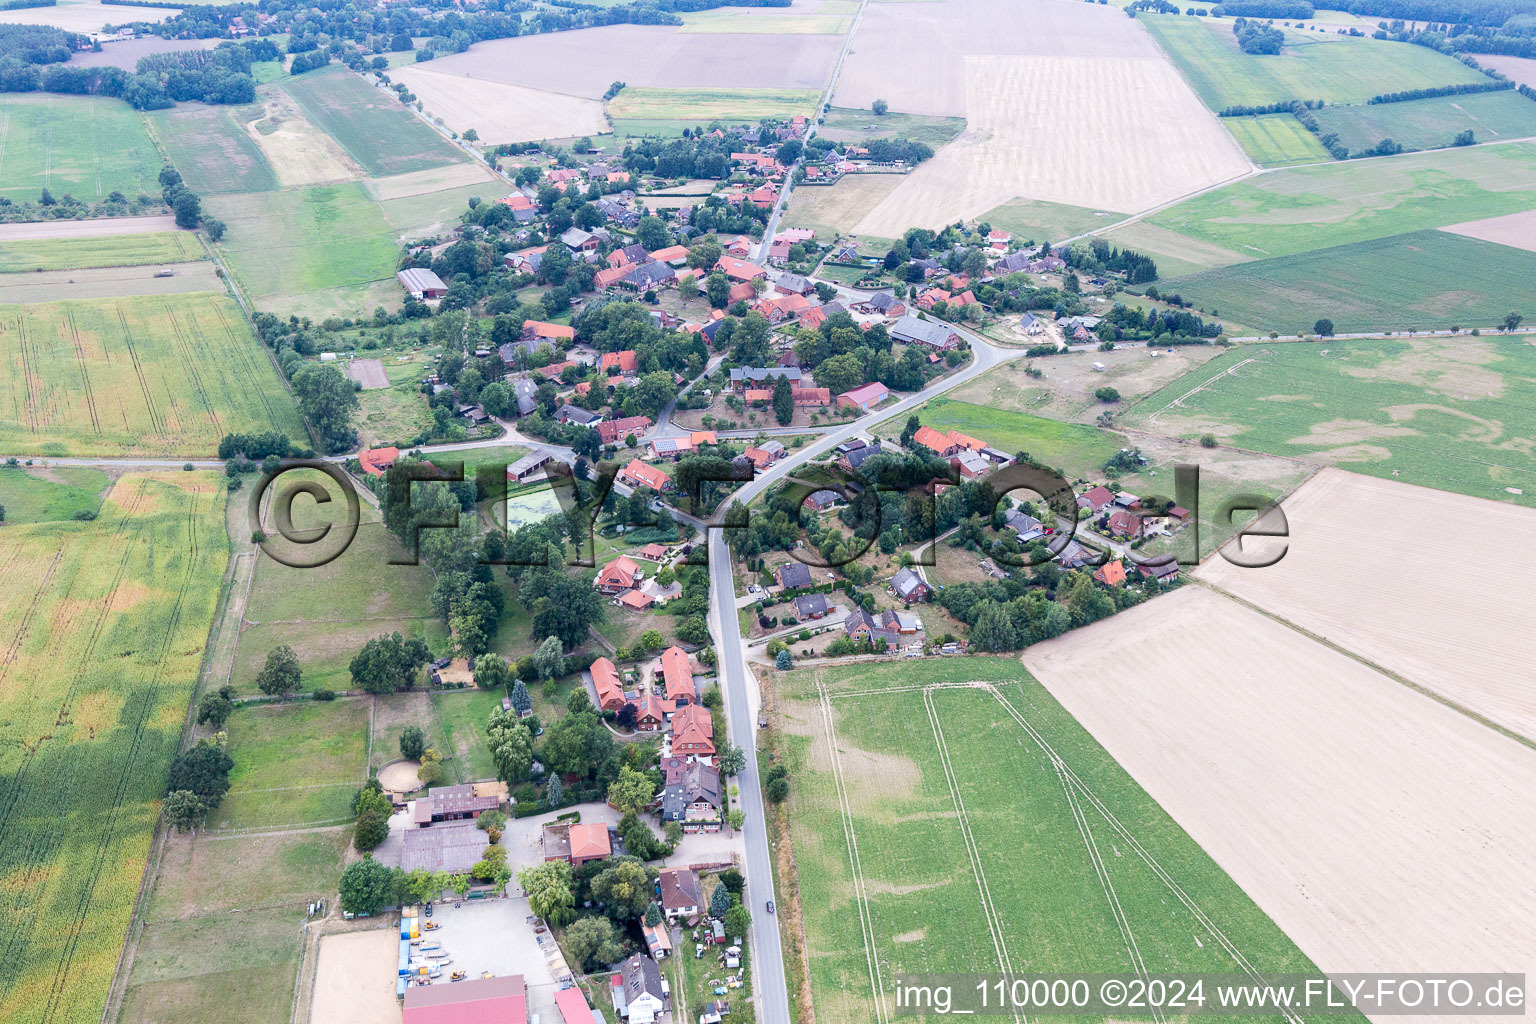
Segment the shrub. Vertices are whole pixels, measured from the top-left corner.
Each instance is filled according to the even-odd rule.
[[[336,692],[330,689],[318,689],[313,692],[313,698],[318,701],[332,701],[336,699]]]

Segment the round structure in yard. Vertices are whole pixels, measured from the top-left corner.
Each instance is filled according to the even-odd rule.
[[[402,794],[413,792],[421,788],[421,783],[417,773],[420,767],[419,761],[401,759],[385,765],[380,771],[378,776],[381,787],[387,792]]]

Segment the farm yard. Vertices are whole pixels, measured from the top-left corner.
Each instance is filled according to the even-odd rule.
[[[1219,588],[1474,713],[1536,743],[1536,704],[1520,681],[1536,652],[1536,642],[1524,625],[1525,607],[1489,589],[1485,578],[1469,573],[1444,573],[1428,586],[1403,579],[1404,558],[1443,548],[1440,524],[1466,524],[1475,531],[1479,544],[1491,550],[1524,550],[1536,541],[1536,511],[1327,468],[1281,504],[1293,540],[1283,561],[1261,571],[1245,570],[1216,557],[1201,567],[1196,575]],[[1444,643],[1447,633],[1457,638],[1454,647]]]
[[[446,73],[422,66],[406,66],[392,73],[393,79],[406,85],[420,100],[426,115],[443,118],[444,123],[457,132],[474,129],[483,143],[489,144],[595,135],[610,130],[599,103],[591,99]]]
[[[1520,309],[1529,299],[1531,282],[1536,272],[1536,253],[1440,231],[1429,230],[1241,264],[1168,280],[1162,287],[1205,309],[1219,310],[1225,317],[1260,330],[1292,335],[1311,332],[1318,318],[1330,318],[1337,333],[1495,327],[1510,310]]]
[[[144,116],[119,100],[38,93],[0,93],[0,191],[0,195],[13,201],[36,201],[45,187],[58,199],[67,193],[83,201],[102,201],[114,190],[131,197],[141,192],[159,192],[157,177],[162,161],[145,126]],[[0,20],[36,22],[35,11],[0,11]]]
[[[1234,137],[1254,163],[1264,167],[1276,167],[1294,164],[1324,162],[1331,160],[1331,156],[1314,135],[1309,131],[1292,114],[1271,114],[1267,115],[1221,118],[1221,123]],[[1368,144],[1373,146],[1380,137]]]
[[[885,989],[903,971],[1277,971],[1310,969],[1302,953],[1012,658],[972,658],[962,662],[829,668],[774,677],[781,715],[780,748],[795,780],[788,803],[816,1017],[828,1021],[888,1020],[896,1015]]]
[[[1536,894],[1522,881],[1536,829],[1526,796],[1536,784],[1536,752],[1304,634],[1202,586],[1186,586],[1170,595],[1025,650],[1024,665],[1162,810],[1325,972],[1388,971],[1410,964],[1482,965],[1485,970],[1529,971],[1536,942]],[[1373,528],[1353,539],[1356,546],[1383,542]],[[1453,622],[1433,625],[1434,633],[1455,636]]]
[[[0,424],[0,445],[10,451],[50,455],[208,455],[227,432],[279,430],[297,439],[306,436],[296,406],[232,301],[221,294],[196,293],[87,302],[77,301],[10,306],[0,318],[0,349],[8,354],[2,385],[9,402]]]
[[[200,195],[263,191],[277,187],[277,177],[258,144],[246,130],[245,125],[260,116],[260,106],[229,107],[188,104],[148,114],[148,124],[169,161],[178,169],[187,185]]]
[[[1314,112],[1321,130],[1337,134],[1341,143],[1354,153],[1368,150],[1388,138],[1408,149],[1431,149],[1451,147],[1458,133],[1469,129],[1478,143],[1536,136],[1536,103],[1512,90],[1393,103],[1325,107]]]
[[[0,255],[0,274],[37,271],[175,263],[203,259],[206,254],[194,233],[185,231],[160,232],[124,235],[90,235],[71,238],[64,237],[16,241],[6,240]]]
[[[0,590],[0,620],[4,649],[0,708],[0,875],[15,884],[0,886],[0,915],[8,923],[0,947],[0,1018],[19,1024],[99,1020],[145,864],[169,763],[176,750],[228,553],[224,524],[224,494],[219,474],[177,472],[127,474],[114,485],[96,520],[7,526],[0,537],[0,560],[12,584]]]
[[[464,160],[463,153],[404,107],[392,92],[373,86],[365,79],[340,67],[331,67],[285,79],[281,87],[293,97],[311,122],[330,135],[367,174],[381,176],[421,170]]]
[[[1121,416],[1125,424],[1192,437],[1208,433],[1239,447],[1327,464],[1341,464],[1359,473],[1536,508],[1536,460],[1531,453],[1536,424],[1529,412],[1536,400],[1530,380],[1536,376],[1536,349],[1523,337],[1363,340],[1239,347],[1147,397]]]
[[[1453,58],[1414,44],[1325,34],[1287,32],[1287,45],[1280,55],[1250,55],[1237,47],[1231,20],[1142,13],[1136,20],[1151,34],[1212,112],[1231,106],[1258,106],[1295,100],[1322,100],[1328,103],[1363,103],[1376,95],[1417,89],[1486,81],[1485,76]]]

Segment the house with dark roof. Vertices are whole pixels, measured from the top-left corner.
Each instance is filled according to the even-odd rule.
[[[854,309],[867,314],[878,314],[890,317],[902,317],[906,311],[906,305],[889,292],[878,292],[854,304]]]
[[[889,590],[898,599],[909,604],[928,601],[932,594],[932,587],[913,570],[909,568],[902,568],[893,576]]]
[[[497,809],[501,803],[497,796],[477,796],[473,784],[430,788],[426,796],[413,801],[413,823],[419,830],[438,823],[474,819],[487,810]]]
[[[793,602],[797,618],[803,621],[819,619],[825,617],[830,609],[825,595],[819,593],[797,596]]]
[[[1044,527],[1041,521],[1016,509],[1011,509],[1004,516],[1004,526],[1015,533],[1020,543],[1028,543],[1046,536]]]
[[[958,348],[961,340],[960,335],[950,325],[930,320],[923,320],[911,315],[904,315],[889,328],[889,334],[892,339],[908,344],[915,344],[937,350],[945,351]]]
[[[774,576],[780,586],[787,590],[811,586],[813,582],[810,566],[798,561],[792,561],[774,570]]]
[[[659,966],[651,956],[636,954],[619,964],[611,980],[611,991],[615,1013],[629,1024],[655,1024],[668,1009],[668,1001]]]
[[[842,498],[837,492],[827,489],[813,491],[801,504],[808,504],[817,512],[824,511],[834,506]]]
[[[877,442],[848,452],[839,460],[839,464],[852,473],[861,469],[862,464],[882,452],[881,445]]]
[[[703,908],[702,888],[697,874],[689,868],[672,868],[660,870],[657,886],[660,904],[667,918],[672,921],[697,917]]]
[[[815,285],[806,278],[797,274],[783,273],[774,283],[774,289],[782,294],[806,296],[815,292]]]
[[[803,380],[803,372],[796,366],[789,367],[743,367],[733,368],[728,372],[732,388],[739,391],[749,388],[760,387],[769,382],[775,382],[782,377],[788,379],[793,387]]]
[[[600,413],[569,404],[564,404],[557,410],[554,418],[560,423],[592,426],[602,421],[603,417]]]
[[[895,626],[895,619],[889,627],[882,619],[877,619],[862,609],[855,606],[844,620],[845,636],[851,640],[869,640],[876,649],[880,649],[882,640],[888,646],[893,648],[900,645],[900,632]]]
[[[665,763],[665,783],[661,796],[660,814],[662,822],[677,821],[682,823],[685,832],[714,832],[720,830],[724,803],[718,768],[699,760],[688,760],[674,756]]]
[[[420,868],[429,871],[444,871],[457,874],[469,871],[481,858],[489,842],[488,833],[472,821],[466,820],[446,823],[427,828],[408,829],[402,833],[401,868],[408,872]]]

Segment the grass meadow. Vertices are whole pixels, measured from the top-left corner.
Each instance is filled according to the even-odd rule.
[[[1496,326],[1510,310],[1523,310],[1529,302],[1531,282],[1536,279],[1536,253],[1440,231],[1429,230],[1270,259],[1248,262],[1167,281],[1165,288],[1198,305],[1256,329],[1291,335],[1311,332],[1317,319],[1330,318],[1338,334]]]
[[[655,120],[690,120],[704,125],[715,119],[753,121],[766,117],[786,119],[795,115],[811,115],[820,96],[817,90],[735,89],[632,87],[625,89],[606,105],[611,118]]]
[[[283,84],[312,122],[331,135],[370,175],[381,176],[417,171],[462,161],[464,154],[400,103],[392,93],[376,88],[358,75],[338,66],[287,78]]]
[[[58,199],[67,193],[87,203],[103,200],[116,190],[131,198],[142,192],[156,196],[162,160],[145,126],[144,116],[118,99],[67,96],[42,93],[22,94],[0,93],[0,196],[16,201],[36,201],[45,187]]]
[[[1285,169],[1215,189],[1152,215],[1147,222],[1200,244],[1205,242],[1248,259],[1287,255],[1522,211],[1536,206],[1536,145],[1522,143]],[[1175,253],[1182,247],[1176,237],[1160,243]]]
[[[824,117],[817,135],[836,141],[859,142],[863,140],[892,138],[925,143],[936,149],[951,141],[963,131],[966,123],[964,118],[891,112],[878,116],[866,109],[834,107]]]
[[[98,469],[86,467],[59,467],[46,469],[0,466],[0,507],[4,507],[4,523],[9,524],[51,522],[71,519],[78,512],[98,512],[110,482],[106,474]]]
[[[242,910],[234,919],[228,913],[149,923],[140,939],[119,1024],[198,1024],[215,1019],[226,1024],[285,1024],[290,1017],[306,908],[299,905]]]
[[[1008,453],[1026,452],[1045,464],[1063,468],[1069,477],[1091,472],[1122,447],[1120,439],[1107,431],[1090,425],[1066,423],[1029,414],[936,397],[916,410],[922,424],[943,432],[953,429],[977,438]],[[883,435],[896,437],[905,426],[905,417],[894,417],[876,428]]]
[[[192,293],[10,306],[0,313],[0,351],[6,354],[0,380],[10,399],[0,411],[0,446],[10,451],[46,455],[210,455],[226,433],[279,430],[300,441],[307,437],[295,404],[233,301],[220,293]]]
[[[329,702],[305,701],[239,707],[227,722],[228,751],[235,764],[230,774],[231,788],[207,822],[209,831],[338,825],[349,819],[352,796],[366,779],[369,711],[368,698],[342,698]]]
[[[793,672],[780,677],[781,744],[792,778],[789,810],[816,1018],[829,1023],[875,1019],[875,993],[906,972],[1118,972],[1233,971],[1233,949],[1256,971],[1308,970],[1310,962],[1278,928],[1017,662],[1009,657]],[[919,687],[958,681],[991,685],[927,691]],[[830,696],[818,704],[817,686]]]
[[[1145,13],[1138,16],[1204,102],[1214,112],[1233,105],[1255,106],[1285,101],[1321,99],[1329,103],[1362,103],[1375,95],[1422,88],[1485,81],[1484,76],[1451,57],[1412,44],[1363,38],[1318,36],[1305,42],[1292,33],[1280,55],[1249,55],[1237,48],[1231,21]]]
[[[994,228],[1007,230],[1020,240],[1034,239],[1038,243],[1081,234],[1104,226],[1122,218],[1123,214],[1037,200],[1015,199],[978,216],[978,221],[989,223]]]
[[[1291,114],[1272,114],[1268,115],[1223,118],[1221,122],[1238,142],[1253,162],[1265,167],[1276,167],[1304,163],[1324,162],[1333,159],[1317,138]]]
[[[228,556],[222,480],[216,473],[178,471],[124,476],[114,487],[96,520],[8,526],[0,533],[0,562],[9,583],[0,594],[0,788],[0,904],[0,1019],[17,1024],[95,1024],[100,1018],[145,866],[170,761],[176,751]]]
[[[1512,90],[1477,94],[1449,96],[1395,103],[1325,107],[1315,112],[1321,131],[1337,133],[1341,143],[1354,153],[1370,149],[1386,138],[1410,149],[1433,149],[1450,147],[1457,133],[1471,129],[1477,142],[1536,136],[1536,103]]]
[[[177,168],[190,188],[202,196],[229,193],[254,192],[275,189],[278,183],[273,170],[257,145],[245,129],[245,124],[261,116],[261,105],[233,107],[187,104],[149,115],[151,127],[170,162]]]
[[[1357,472],[1536,508],[1536,348],[1525,337],[1466,337],[1358,340],[1238,347],[1143,400],[1125,414],[1126,423],[1192,437],[1208,431],[1239,447],[1336,465]]]
[[[206,258],[206,253],[193,232],[168,231],[138,234],[37,239],[8,242],[0,253],[0,273],[11,273],[184,262]]]

